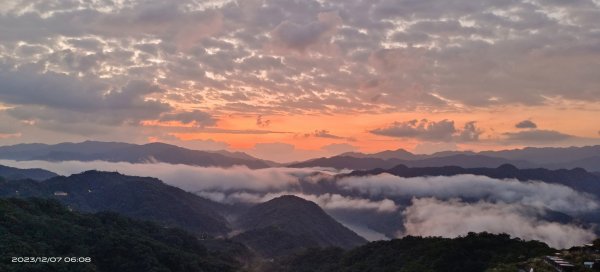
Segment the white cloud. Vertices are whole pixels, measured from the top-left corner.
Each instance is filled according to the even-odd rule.
[[[396,212],[399,208],[393,201],[388,199],[378,200],[371,200],[362,198],[343,196],[339,194],[335,194],[327,193],[318,195],[301,193],[292,191],[284,191],[273,193],[261,193],[239,192],[231,193],[227,194],[222,192],[214,191],[201,191],[196,194],[212,200],[223,203],[260,203],[265,202],[283,195],[294,195],[299,197],[316,203],[325,210],[368,210],[383,213]]]
[[[23,168],[29,168],[38,167],[52,171],[62,175],[69,175],[88,170],[115,171],[129,175],[157,177],[166,183],[192,192],[204,190],[229,190],[233,189],[240,190],[283,190],[298,182],[298,176],[304,176],[323,169],[314,169],[306,168],[302,169],[290,168],[271,168],[252,170],[242,166],[236,166],[229,168],[207,167],[199,167],[184,165],[177,165],[162,163],[136,164],[121,162],[117,163],[101,161],[84,162],[76,161],[55,162],[43,161],[20,161],[0,160],[0,164]]]
[[[420,199],[413,199],[412,204],[403,212],[405,232],[400,235],[454,237],[465,235],[469,232],[477,232],[506,233],[527,240],[536,240],[545,242],[554,248],[566,248],[587,243],[594,239],[595,235],[592,230],[569,224],[564,224],[537,219],[534,211],[527,207],[520,204],[492,203],[482,201],[475,203],[466,203],[456,199],[444,201],[433,198],[422,198]]]
[[[578,192],[568,187],[560,185],[533,181],[524,182],[513,179],[500,180],[483,176],[467,175],[424,177],[405,178],[386,174],[381,174],[375,176],[342,178],[338,182],[339,186],[346,190],[357,190],[368,195],[391,197],[395,196],[410,197],[435,197],[445,199],[457,198],[484,199],[495,202],[514,203],[519,203],[530,206],[549,209],[572,214],[594,210],[600,206],[594,196]]]

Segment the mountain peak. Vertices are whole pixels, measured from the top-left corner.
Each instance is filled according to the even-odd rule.
[[[284,203],[288,204],[289,203],[294,203],[304,205],[315,205],[316,207],[316,204],[310,201],[304,199],[300,197],[293,195],[284,195],[277,197],[263,203],[263,204],[268,205],[276,205]]]
[[[301,239],[308,239],[316,243],[321,246],[335,246],[345,248],[350,248],[365,243],[366,240],[336,221],[326,213],[315,203],[293,195],[283,195],[250,208],[246,213],[239,218],[238,222],[241,228],[247,231],[254,231],[269,228],[277,228],[290,237],[304,237]]]

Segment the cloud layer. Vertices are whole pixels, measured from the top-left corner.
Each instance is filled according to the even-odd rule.
[[[333,170],[313,168],[273,168],[252,170],[245,167],[219,168],[209,168],[159,163],[141,164],[101,162],[78,162],[14,161],[0,160],[0,164],[24,168],[40,167],[66,175],[93,169],[108,171],[118,171],[125,174],[158,177],[166,183],[215,201],[228,204],[253,204],[263,202],[282,195],[293,194],[316,203],[347,226],[374,239],[384,236],[390,238],[396,235],[416,235],[453,237],[475,231],[503,232],[526,239],[538,239],[560,248],[587,242],[594,237],[592,229],[573,224],[549,221],[548,214],[559,212],[577,218],[581,215],[597,212],[600,207],[595,197],[564,186],[533,181],[499,180],[481,176],[465,175],[451,176],[403,178],[385,174],[373,176],[336,178]]]
[[[485,231],[493,233],[506,233],[523,239],[543,241],[555,248],[567,248],[587,243],[595,238],[595,234],[590,230],[573,225],[557,223],[536,219],[535,212],[526,206],[515,204],[479,202],[475,203],[466,203],[456,199],[444,201],[433,198],[421,198],[412,200],[412,204],[403,213],[405,217],[405,232],[400,235],[454,237],[465,235],[469,232],[480,232]]]
[[[473,199],[481,199],[497,203],[518,203],[533,207],[553,210],[573,214],[597,209],[599,205],[595,197],[578,192],[566,186],[533,181],[523,182],[514,179],[500,180],[483,176],[467,175],[405,178],[386,174],[381,174],[376,176],[358,177],[350,177],[339,180],[337,185],[346,190],[357,190],[362,193],[373,196],[398,197],[434,197],[442,199],[462,198]]]

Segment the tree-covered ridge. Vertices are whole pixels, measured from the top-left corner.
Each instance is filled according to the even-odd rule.
[[[0,271],[105,271],[109,272],[118,271],[139,272],[156,271],[240,271],[240,264],[232,257],[210,253],[195,236],[178,229],[160,227],[154,223],[129,219],[113,213],[82,214],[71,211],[55,200],[43,199],[11,199],[0,199]],[[27,257],[25,256],[42,257],[91,257],[91,263],[11,263],[11,257]]]
[[[7,179],[13,180],[22,179],[31,179],[40,181],[51,178],[57,176],[57,174],[53,172],[46,170],[38,168],[27,169],[23,169],[0,165],[0,177]]]
[[[274,257],[294,252],[300,249],[317,246],[324,247],[334,246],[349,249],[366,243],[367,241],[331,217],[316,204],[296,196],[290,195],[284,195],[254,206],[240,216],[237,223],[246,232],[232,238],[247,245],[264,256]]]
[[[32,197],[57,198],[64,204],[76,210],[88,212],[111,211],[133,218],[157,222],[162,225],[182,228],[199,235],[223,235],[230,231],[229,225],[225,218],[219,213],[225,206],[198,196],[173,186],[168,185],[155,178],[128,176],[113,172],[88,171],[66,177],[59,176],[40,182],[29,180],[0,181],[0,197]]]
[[[480,272],[497,266],[501,264],[509,264],[527,260],[531,258],[551,254],[554,250],[550,248],[544,243],[535,241],[524,241],[505,234],[471,233],[466,236],[452,239],[447,238],[431,237],[426,238],[410,236],[389,241],[378,241],[344,252],[340,249],[311,249],[283,260],[270,271],[305,272],[415,272],[439,271],[450,272],[454,271],[467,272]]]

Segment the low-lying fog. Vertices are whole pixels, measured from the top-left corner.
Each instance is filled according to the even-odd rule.
[[[405,178],[385,174],[363,177],[334,178],[336,171],[329,169],[305,168],[273,168],[253,170],[245,167],[217,168],[159,163],[147,164],[116,163],[100,161],[88,162],[70,161],[64,162],[0,160],[0,164],[22,168],[43,168],[65,176],[89,170],[116,171],[129,175],[157,177],[166,183],[221,203],[260,203],[284,194],[293,194],[315,202],[337,219],[364,237],[371,240],[410,235],[455,237],[472,231],[477,232],[486,231],[496,233],[505,233],[525,239],[541,240],[556,248],[564,248],[589,242],[596,237],[591,225],[584,226],[557,219],[556,214],[561,218],[567,218],[597,211],[600,206],[595,197],[561,185],[538,182],[522,182],[515,180],[501,180],[480,176],[469,175]]]

